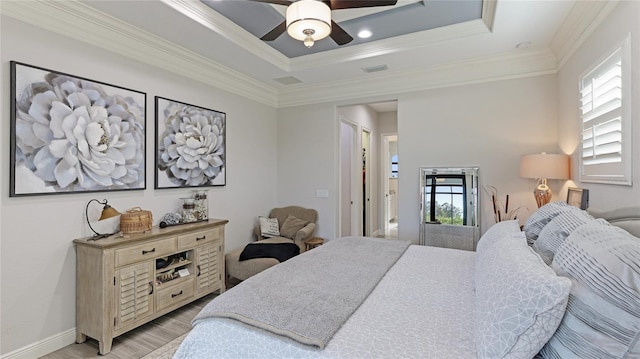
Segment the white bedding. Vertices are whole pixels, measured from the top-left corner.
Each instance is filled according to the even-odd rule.
[[[474,279],[475,253],[443,248],[419,246],[410,246],[394,266],[390,269],[370,295],[334,336],[325,349],[304,345],[287,338],[274,335],[231,319],[211,318],[198,322],[179,348],[174,358],[350,358],[365,357],[388,358],[470,358],[476,356],[474,317],[475,296],[473,283]]]

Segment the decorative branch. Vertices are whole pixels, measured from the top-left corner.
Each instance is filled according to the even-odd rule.
[[[517,213],[524,206],[520,206],[514,209],[509,209],[509,195],[507,194],[505,198],[504,211],[502,211],[502,205],[499,199],[498,193],[497,189],[493,186],[486,186],[484,188],[487,194],[491,197],[495,223],[508,220],[513,220],[517,219]]]

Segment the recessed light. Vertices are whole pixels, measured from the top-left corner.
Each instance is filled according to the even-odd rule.
[[[527,41],[526,42],[522,42],[517,44],[516,47],[518,49],[527,49],[531,46],[531,42]]]
[[[372,32],[369,30],[362,30],[356,35],[360,38],[368,38],[372,36]]]

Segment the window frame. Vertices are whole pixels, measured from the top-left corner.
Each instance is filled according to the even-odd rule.
[[[579,109],[579,150],[578,155],[579,165],[578,170],[580,182],[587,182],[632,186],[632,143],[631,96],[631,34],[629,33],[624,39],[581,74],[578,81]],[[584,153],[584,132],[593,126],[585,128],[584,118],[589,117],[582,114],[582,106],[583,90],[585,80],[593,78],[593,72],[602,74],[611,68],[612,56],[619,56],[621,64],[621,82],[620,126],[621,135],[620,166],[616,173],[590,174],[586,173]],[[608,163],[590,164],[590,173],[594,170],[604,172]]]

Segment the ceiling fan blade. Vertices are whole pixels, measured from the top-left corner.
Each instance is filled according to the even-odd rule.
[[[398,0],[327,0],[324,2],[328,2],[329,7],[333,10],[345,9],[356,8],[373,7],[380,6],[392,6],[396,4]]]
[[[332,19],[332,29],[330,35],[331,38],[339,45],[344,45],[352,41],[353,39],[347,32],[334,21]]]
[[[266,41],[272,41],[277,39],[280,35],[286,31],[286,21],[284,21],[274,28],[269,32],[260,38],[261,40]]]
[[[288,0],[252,0],[250,1],[265,3],[280,5],[288,6],[292,4],[292,1]]]

